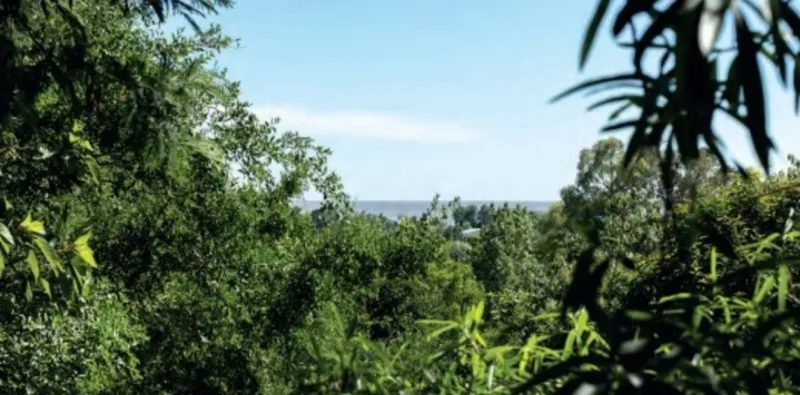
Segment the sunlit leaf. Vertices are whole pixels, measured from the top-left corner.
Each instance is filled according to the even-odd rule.
[[[37,238],[39,237],[33,239],[35,245],[40,252],[45,258],[46,260],[56,273],[61,271],[63,269],[63,265],[52,247],[48,242],[41,238]]]
[[[790,273],[787,265],[780,265],[778,272],[778,310],[781,312],[785,311],[789,292],[790,277]]]
[[[45,235],[44,224],[40,221],[36,221],[32,220],[30,213],[28,213],[20,226],[22,229],[30,233],[41,235]]]
[[[10,231],[5,224],[1,223],[0,224],[0,237],[10,245],[14,245],[14,239]],[[8,250],[6,250],[7,254]]]
[[[88,242],[91,235],[92,234],[88,233],[77,238],[74,243],[74,247],[75,251],[84,263],[96,269],[97,265],[94,258],[94,251],[89,247]]]
[[[39,280],[41,287],[42,285],[43,290],[48,297],[52,297],[51,289],[50,284],[48,280],[44,278],[40,278]]]

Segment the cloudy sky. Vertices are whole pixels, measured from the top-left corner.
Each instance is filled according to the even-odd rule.
[[[242,40],[242,48],[224,53],[220,60],[233,78],[241,81],[245,98],[263,118],[281,117],[282,127],[309,135],[333,149],[332,167],[342,176],[348,193],[359,199],[428,200],[437,192],[447,199],[457,195],[468,200],[556,200],[559,189],[573,180],[579,150],[596,141],[605,113],[585,113],[587,102],[578,97],[556,104],[546,104],[550,97],[581,79],[627,68],[631,57],[613,48],[606,25],[589,66],[579,75],[577,68],[578,46],[595,1],[466,0],[450,1],[410,0],[239,0],[235,8],[213,19],[223,25],[227,33]],[[800,149],[800,137],[790,95],[771,95],[771,128],[783,152]],[[721,127],[730,152],[745,163],[755,163],[743,130],[723,123]],[[775,93],[779,88],[774,83],[767,88]]]

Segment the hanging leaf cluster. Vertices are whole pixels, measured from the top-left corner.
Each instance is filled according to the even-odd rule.
[[[800,101],[800,71],[799,52],[800,18],[788,0],[684,0],[629,0],[621,2],[614,16],[611,0],[599,0],[586,32],[581,49],[579,65],[584,68],[605,18],[611,19],[611,33],[621,47],[632,52],[631,71],[589,80],[571,88],[557,96],[555,100],[580,92],[590,95],[613,92],[592,105],[590,109],[617,105],[602,130],[606,132],[624,130],[632,131],[625,158],[626,165],[648,148],[660,151],[665,169],[671,169],[674,162],[688,163],[698,158],[700,149],[704,145],[716,156],[725,171],[735,168],[744,174],[743,166],[725,154],[723,140],[714,126],[715,117],[724,116],[736,121],[748,131],[753,148],[764,171],[770,173],[770,153],[775,147],[767,126],[767,106],[764,90],[764,63],[775,68],[781,84],[794,89],[796,110]],[[733,43],[723,43],[721,32],[730,27]],[[632,112],[637,113],[627,119],[617,119]]]

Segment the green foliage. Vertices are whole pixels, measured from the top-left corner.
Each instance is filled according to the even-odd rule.
[[[794,226],[800,195],[798,165],[768,179],[751,170],[746,177],[728,177],[708,122],[717,110],[737,115],[749,129],[762,160],[769,142],[762,124],[752,44],[740,38],[733,73],[724,81],[704,80],[722,55],[707,40],[696,44],[696,24],[715,23],[698,1],[682,13],[647,2],[626,2],[613,28],[618,35],[636,15],[654,19],[632,48],[636,58],[659,49],[652,34],[673,30],[676,43],[667,40],[664,70],[654,78],[635,63],[636,72],[581,86],[605,87],[628,80],[644,92],[602,101],[641,108],[640,119],[605,128],[635,127],[630,144],[607,138],[581,152],[575,182],[563,188],[560,201],[543,214],[508,206],[441,205],[436,197],[424,215],[397,220],[355,213],[337,175],[327,167],[330,151],[298,133],[280,131],[276,120],[261,121],[240,97],[240,87],[214,66],[217,53],[235,44],[215,26],[167,35],[155,27],[170,12],[201,17],[229,1],[30,2],[4,2],[0,6],[0,188],[3,192],[0,218],[0,393],[202,393],[206,394],[361,393],[545,394],[590,391],[594,393],[793,393],[800,392],[798,326],[798,232]],[[784,50],[775,26],[797,25],[785,1],[775,1],[759,16],[774,25],[767,35],[756,34],[757,45],[780,67]],[[602,0],[586,34],[580,62],[585,63],[610,2]],[[326,197],[321,208],[306,214],[293,203],[311,189]],[[705,137],[706,148],[693,148],[699,134]],[[665,134],[678,144],[663,146]],[[748,35],[740,20],[738,38]]]
[[[94,285],[84,304],[69,308],[50,308],[45,311],[23,304],[7,304],[2,315],[2,329],[0,335],[0,369],[3,373],[0,384],[5,393],[108,393],[132,384],[141,379],[139,371],[140,359],[134,352],[135,348],[147,340],[144,326],[137,320],[130,302],[105,281]]]

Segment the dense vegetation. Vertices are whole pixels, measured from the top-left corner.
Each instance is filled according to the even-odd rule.
[[[127,1],[49,1],[0,4],[0,46],[6,57],[0,123],[0,388],[3,393],[93,394],[472,393],[797,393],[800,389],[800,299],[796,284],[800,232],[793,225],[800,196],[800,162],[768,178],[754,168],[731,175],[715,145],[691,149],[696,124],[684,131],[676,118],[636,128],[630,145],[608,137],[581,152],[574,183],[563,188],[560,201],[543,214],[507,206],[478,207],[434,202],[424,215],[395,221],[354,212],[337,176],[325,165],[330,151],[295,133],[280,131],[278,122],[261,122],[240,98],[239,86],[213,65],[215,54],[233,43],[216,27],[165,34],[156,25],[163,14]],[[302,212],[292,202],[311,188],[325,195],[325,205],[313,213]],[[753,79],[740,78],[714,89],[743,89],[744,107],[753,103]],[[680,149],[664,148],[641,136],[670,129]],[[653,116],[652,108],[630,95],[609,102],[642,107],[642,118]],[[617,21],[648,10],[626,5]],[[670,6],[664,26],[682,27]],[[685,92],[669,99],[665,105],[686,100]],[[481,227],[479,234],[464,236],[463,229]],[[600,20],[609,1],[599,1]],[[752,131],[760,126],[753,119],[745,122]],[[754,145],[765,142],[756,130]],[[677,51],[675,65],[688,53]]]

